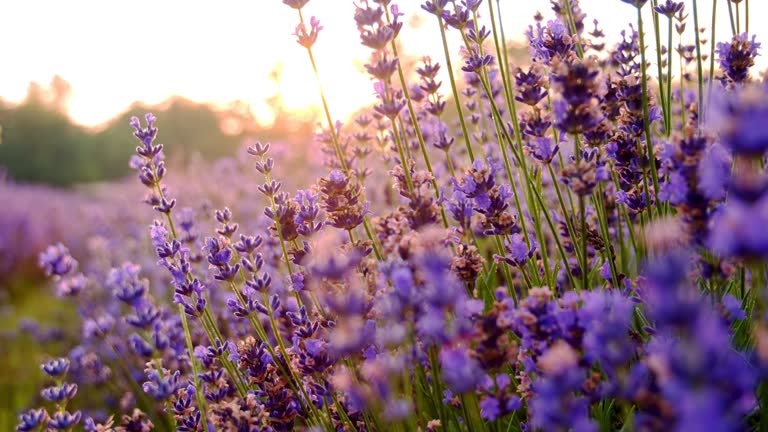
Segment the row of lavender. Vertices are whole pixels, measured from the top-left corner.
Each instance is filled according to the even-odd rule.
[[[360,1],[354,15],[363,44],[373,50],[368,70],[380,102],[350,126],[335,122],[319,87],[328,128],[317,136],[329,169],[316,183],[291,195],[283,189],[268,143],[249,146],[258,182],[222,185],[210,172],[200,172],[221,194],[238,187],[237,202],[198,213],[176,207],[183,198],[165,185],[167,170],[153,115],[131,121],[139,144],[132,164],[158,217],[149,227],[153,263],[137,248],[131,263],[108,262],[81,269],[64,245],[51,246],[39,259],[61,295],[73,298],[82,315],[80,340],[70,354],[42,365],[54,384],[41,392],[45,407],[24,412],[17,430],[147,431],[421,430],[440,431],[745,430],[767,425],[768,329],[765,322],[768,203],[765,151],[768,146],[768,87],[749,73],[761,45],[737,28],[749,22],[748,1],[726,1],[733,22],[733,37],[704,54],[696,1],[692,5],[695,45],[681,43],[689,20],[684,3],[624,0],[616,6],[637,9],[638,21],[609,49],[597,22],[589,31],[577,0],[552,1],[553,19],[545,23],[539,14],[527,32],[532,61],[520,69],[509,64],[499,0],[428,1],[420,6],[438,22],[449,86],[437,81],[441,65],[429,58],[415,71],[416,83],[397,58],[403,12],[388,0]],[[306,22],[301,10],[308,0],[284,0],[299,15],[296,36],[317,75],[312,48],[322,28],[315,17]],[[77,393],[78,386],[103,395],[101,405],[88,406]],[[461,36],[461,58],[446,40],[451,32]],[[238,207],[263,209],[263,218]],[[645,50],[656,39],[655,59]],[[666,47],[659,28],[668,27]],[[681,45],[670,50],[675,33]],[[462,75],[451,64],[460,61]]]

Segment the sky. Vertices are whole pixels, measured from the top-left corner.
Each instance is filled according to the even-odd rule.
[[[320,104],[314,77],[305,50],[297,44],[292,34],[298,21],[298,14],[279,0],[135,0],[128,2],[112,0],[0,0],[0,40],[4,67],[0,73],[0,98],[17,103],[25,97],[30,80],[46,85],[57,74],[73,86],[68,112],[77,123],[93,126],[103,123],[138,101],[153,104],[162,102],[172,95],[180,95],[195,101],[224,105],[237,99],[250,104],[257,118],[264,123],[271,122],[271,111],[266,100],[278,93],[287,109],[299,112],[317,109]],[[322,81],[334,117],[342,119],[373,100],[373,87],[363,68],[370,51],[360,44],[353,19],[354,5],[352,0],[311,0],[305,9],[305,17],[317,16],[324,27],[314,48]],[[441,42],[435,18],[420,11],[421,0],[399,0],[399,5],[411,25],[401,31],[402,57],[420,58],[426,55],[443,64]],[[606,34],[609,47],[617,40],[619,32],[637,19],[635,9],[619,0],[581,0],[588,22],[597,17]],[[536,11],[540,10],[548,18],[552,17],[548,0],[500,0],[507,38],[521,40]],[[751,0],[752,32],[757,34],[758,40],[768,44],[768,29],[756,25],[757,17],[768,16],[768,1]],[[717,40],[722,41],[731,37],[726,1],[718,2]],[[710,0],[699,0],[700,26],[710,26],[712,4]],[[283,72],[277,84],[268,77],[277,66]],[[757,67],[761,70],[768,66],[765,56],[760,56]],[[650,30],[650,7],[646,5],[646,31]],[[686,35],[693,38],[692,13]],[[458,40],[452,38],[454,54],[458,54]],[[686,8],[691,12],[692,0],[686,0]],[[648,46],[656,43],[649,34]],[[485,13],[488,6],[484,3],[480,10]]]

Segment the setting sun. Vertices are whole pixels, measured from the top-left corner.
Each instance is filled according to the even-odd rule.
[[[291,35],[299,20],[296,12],[276,0],[233,0],[213,6],[210,2],[171,0],[162,1],[138,0],[128,4],[79,0],[66,2],[44,0],[5,2],[0,6],[0,40],[6,41],[3,47],[4,64],[9,65],[0,77],[0,96],[9,101],[19,101],[24,98],[29,81],[48,83],[55,74],[72,84],[72,93],[68,108],[71,118],[84,125],[98,125],[125,109],[133,102],[159,103],[172,95],[181,95],[193,100],[223,105],[236,100],[247,102],[261,123],[269,123],[274,116],[266,100],[276,95],[287,110],[318,112],[320,99],[313,85],[315,79],[304,50]],[[372,83],[362,69],[370,54],[360,44],[353,18],[354,1],[316,0],[306,6],[304,16],[318,16],[323,27],[314,49],[322,82],[326,88],[333,117],[343,119],[374,100]],[[442,61],[440,39],[434,37],[436,22],[420,10],[420,2],[410,1],[399,6],[409,17],[402,35],[412,41],[400,53],[407,63],[429,54],[437,61]],[[598,7],[606,0],[583,0],[582,7],[589,8],[605,29],[608,46],[617,41],[619,31],[635,19],[630,10]],[[523,2],[507,8],[502,18],[508,35],[518,41],[536,10],[547,11],[547,3]],[[753,15],[764,16],[768,9],[764,3],[753,2]],[[709,23],[711,11],[704,7],[701,13],[701,25]],[[727,19],[718,21],[718,31],[727,32]],[[767,62],[762,55],[757,59],[759,71]],[[277,70],[279,74],[277,84],[269,77]],[[760,37],[765,28],[756,28]]]

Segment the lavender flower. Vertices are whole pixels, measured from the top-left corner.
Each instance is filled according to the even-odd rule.
[[[756,36],[752,35],[751,41],[747,33],[744,33],[734,36],[730,43],[718,43],[716,51],[721,71],[724,75],[723,79],[724,83],[740,84],[747,80],[750,67],[754,65],[754,59],[758,54],[761,44],[756,41]]]
[[[452,348],[445,347],[440,351],[440,360],[444,378],[449,387],[453,392],[460,393],[471,391],[479,384],[482,377],[482,372],[477,361],[471,358],[466,350],[460,347]]]

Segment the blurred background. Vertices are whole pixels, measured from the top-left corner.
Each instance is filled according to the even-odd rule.
[[[39,370],[28,366],[40,338],[58,339],[57,323],[76,313],[49,293],[36,267],[36,257],[49,243],[64,242],[76,255],[98,251],[100,238],[116,229],[134,231],[141,238],[153,216],[140,205],[143,193],[127,166],[135,146],[128,119],[151,111],[156,115],[170,170],[169,182],[191,199],[230,205],[258,183],[243,181],[250,166],[243,159],[245,141],[252,139],[273,143],[281,158],[275,177],[286,178],[300,166],[308,178],[293,180],[306,188],[321,171],[319,151],[312,141],[322,122],[316,83],[305,50],[295,42],[293,34],[299,15],[279,0],[233,0],[215,3],[199,0],[137,0],[130,2],[37,0],[0,2],[0,54],[3,66],[0,76],[0,375],[0,430],[10,430],[16,411],[28,401],[30,389],[36,388]],[[304,17],[316,15],[324,26],[314,51],[333,117],[345,123],[374,101],[373,88],[364,70],[369,50],[361,46],[353,18],[354,2],[345,0],[310,0]],[[410,72],[425,55],[442,64],[444,59],[436,19],[420,10],[420,0],[401,0],[399,5],[407,24],[399,36],[401,60]],[[551,18],[549,0],[504,1],[499,2],[514,64],[524,63],[527,53],[523,33],[538,11]],[[588,22],[597,19],[609,46],[620,40],[620,32],[636,21],[635,9],[619,0],[581,0]],[[765,44],[768,33],[757,19],[768,15],[766,1],[752,1],[752,32]],[[718,4],[717,40],[731,39],[725,2]],[[710,27],[712,1],[699,1],[700,25]],[[448,32],[458,56],[457,33]],[[764,70],[768,62],[762,55],[756,69]],[[694,29],[687,29],[684,42],[691,43]],[[708,45],[710,30],[701,36]],[[649,7],[646,28],[650,31]]]

